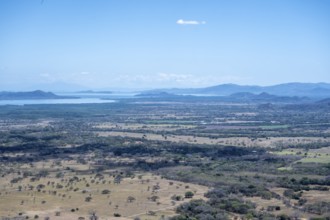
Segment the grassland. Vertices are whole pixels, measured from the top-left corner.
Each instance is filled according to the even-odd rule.
[[[302,158],[300,159],[295,161],[294,163],[322,163],[326,164],[330,163],[330,147],[322,147],[324,148],[317,149],[313,149],[307,150],[296,148],[290,149],[286,149],[281,151],[275,152],[278,155],[287,156],[294,155],[299,156]],[[286,168],[280,168],[283,170],[288,169]],[[290,167],[287,168],[290,169]]]
[[[119,172],[116,170],[105,170],[102,175],[81,174],[85,169],[78,164],[71,162],[55,165],[50,166],[46,163],[34,165],[34,169],[47,170],[51,171],[48,176],[35,179],[33,178],[24,178],[16,183],[12,183],[11,180],[21,176],[16,174],[11,174],[2,179],[0,187],[1,191],[0,200],[0,216],[9,217],[23,216],[33,218],[37,215],[41,218],[49,217],[59,219],[77,219],[80,217],[88,218],[92,212],[96,212],[100,219],[108,219],[116,213],[120,214],[123,219],[129,219],[135,217],[142,216],[142,219],[158,219],[164,211],[169,215],[174,215],[175,207],[184,202],[190,201],[191,199],[184,199],[184,192],[189,191],[195,192],[194,199],[204,198],[204,194],[209,189],[203,186],[177,181],[170,181],[153,174],[147,173],[136,173],[129,177],[122,178],[120,183],[116,183],[114,175]],[[175,195],[181,195],[183,199],[175,202],[170,198]],[[70,170],[60,172],[61,177],[56,176],[58,170],[66,170],[65,167],[71,167]],[[71,171],[79,166],[78,173]],[[129,197],[134,198],[129,202]],[[30,170],[23,167],[22,170]],[[85,200],[90,197],[90,201]]]
[[[182,102],[169,102],[163,103],[126,100],[118,103],[91,105],[5,106],[0,108],[0,217],[10,219],[19,218],[60,219],[88,219],[94,215],[101,219],[130,219],[139,218],[143,220],[174,219],[203,219],[206,215],[210,219],[260,219],[325,218],[329,216],[330,198],[329,190],[330,134],[327,122],[330,116],[323,108],[303,108],[293,105],[225,104],[213,101],[200,103]],[[184,196],[189,190],[194,194],[193,198]]]
[[[329,138],[307,137],[279,137],[259,138],[255,139],[246,137],[244,137],[217,138],[185,135],[164,135],[152,133],[148,133],[148,131],[142,132],[142,133],[122,131],[106,131],[104,132],[97,132],[96,134],[102,137],[113,136],[137,138],[141,138],[149,140],[166,141],[174,142],[179,143],[181,142],[193,144],[222,145],[226,145],[245,146],[250,147],[255,146],[271,148],[275,148],[279,145],[283,145],[306,144],[318,142],[327,142],[330,140]],[[285,151],[284,153],[277,153],[280,154],[284,154],[289,151]],[[160,129],[159,127],[156,129]]]

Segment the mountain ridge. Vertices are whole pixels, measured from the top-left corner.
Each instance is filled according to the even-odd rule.
[[[17,100],[36,99],[71,99],[76,98],[78,97],[64,96],[60,96],[55,94],[51,92],[45,92],[41,90],[33,90],[35,91],[21,92],[12,92],[4,91],[0,92],[0,100]]]
[[[248,85],[226,84],[222,84],[214,86],[207,87],[201,88],[185,88],[181,89],[177,88],[169,89],[159,89],[144,91],[147,92],[167,92],[173,94],[191,94],[210,95],[214,95],[227,96],[236,93],[246,92],[255,94],[266,93],[273,95],[282,96],[295,96],[304,97],[323,98],[330,97],[330,83],[326,83],[322,82],[318,83],[306,83],[293,82],[289,83],[278,84],[269,86]]]

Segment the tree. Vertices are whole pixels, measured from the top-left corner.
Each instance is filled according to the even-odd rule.
[[[128,202],[130,203],[136,200],[133,196],[128,196],[127,201]]]
[[[93,197],[89,196],[85,198],[85,202],[89,202],[93,199],[91,198]]]
[[[178,195],[173,195],[171,198],[172,200],[177,201],[181,201],[182,200],[182,196]]]
[[[106,189],[104,189],[104,191],[103,189],[101,193],[104,194],[110,194],[110,190]]]
[[[151,201],[155,202],[160,198],[158,196],[154,195],[148,199],[152,200]]]
[[[190,191],[189,191],[185,193],[185,198],[192,198],[194,195],[194,193]]]

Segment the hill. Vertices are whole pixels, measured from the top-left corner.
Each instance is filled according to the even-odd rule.
[[[255,94],[266,93],[279,96],[297,96],[302,97],[325,98],[330,97],[330,83],[286,83],[270,86],[255,86],[245,85],[227,84],[223,84],[210,87],[203,88],[173,89],[163,89],[153,90],[153,92],[166,92],[174,94],[189,94],[210,95],[227,96],[236,93],[250,93]]]
[[[39,90],[34,90],[36,91],[24,92],[0,92],[0,100],[15,100],[34,99],[70,99],[75,98],[77,97],[63,96],[59,96],[51,92],[46,92]]]
[[[178,95],[172,94],[165,92],[145,92],[147,93],[142,93],[135,96],[137,98],[141,101],[141,100],[148,101],[152,100],[153,101],[167,101],[190,102],[212,102],[237,103],[308,103],[312,102],[312,99],[305,97],[299,97],[279,96],[273,95],[266,93],[255,94],[248,92],[235,93],[230,95],[222,96],[208,96],[186,95]]]
[[[247,102],[261,102],[280,103],[291,103],[302,102],[306,102],[310,101],[310,99],[306,97],[301,97],[293,96],[295,97],[289,96],[282,96],[272,95],[268,93],[264,92],[263,92],[259,94],[247,93],[241,92],[243,93],[235,93],[229,96],[228,97],[237,101],[242,102],[246,101]]]
[[[156,98],[161,98],[176,97],[180,95],[177,95],[166,92],[144,92],[146,93],[141,93],[134,96],[137,97],[141,97]]]

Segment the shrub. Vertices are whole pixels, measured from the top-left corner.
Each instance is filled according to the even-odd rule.
[[[194,193],[190,191],[189,191],[185,193],[185,198],[192,198],[194,195]]]

